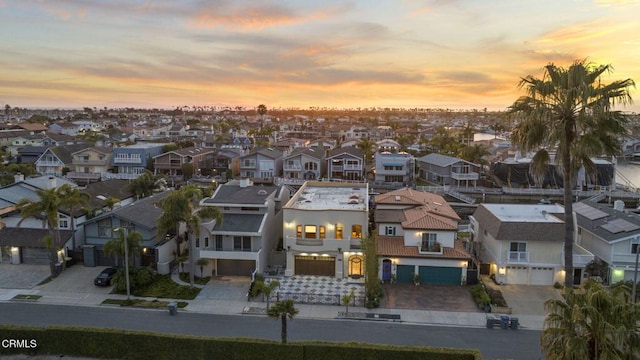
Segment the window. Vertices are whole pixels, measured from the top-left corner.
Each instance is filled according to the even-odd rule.
[[[242,165],[243,167],[254,168],[256,163],[255,160],[256,159],[245,159],[242,161]]]
[[[98,236],[103,237],[110,237],[111,235],[111,219],[109,218],[105,218],[107,219],[103,219],[98,222]]]
[[[340,239],[339,240],[343,238],[343,227],[340,225],[336,225],[336,239]]]
[[[631,242],[631,253],[633,254],[637,254],[640,246],[640,240],[638,239],[632,239]]]
[[[391,226],[387,225],[386,227],[385,225],[385,235],[390,236],[395,236],[396,234],[396,226]]]
[[[69,223],[68,219],[59,219],[59,228],[67,228],[69,227]]]
[[[422,233],[421,251],[438,251],[440,250],[435,248],[437,248],[437,234],[433,233]]]
[[[362,238],[362,226],[360,225],[352,225],[351,239],[352,238]]]
[[[297,238],[301,238],[302,236],[302,225],[298,225],[296,228],[296,236]]]
[[[321,239],[325,239],[326,237],[326,230],[325,226],[320,226],[319,229],[319,238]]]
[[[348,274],[351,276],[363,276],[364,274],[364,260],[363,256],[359,255],[354,255],[349,258],[348,267]]]
[[[514,262],[528,262],[528,253],[526,247],[526,242],[510,242],[509,261]]]
[[[195,240],[195,247],[198,248],[200,247],[200,240],[198,236]]]
[[[304,238],[309,239],[315,239],[317,238],[316,234],[317,228],[315,225],[305,225],[305,231]]]
[[[222,251],[223,249],[223,236],[221,235],[216,235],[215,238],[215,247],[216,251]]]
[[[234,236],[234,251],[251,251],[251,238],[248,236]]]
[[[312,170],[317,171],[318,169],[318,164],[314,162],[308,162],[304,164],[305,170],[312,171]]]
[[[204,240],[205,244],[205,248],[208,248],[209,246],[209,237],[205,237]]]

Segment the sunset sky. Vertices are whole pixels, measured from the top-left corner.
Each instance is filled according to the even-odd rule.
[[[613,64],[615,71],[606,81],[631,78],[640,84],[640,1],[519,0],[515,1],[465,0],[286,1],[104,0],[0,0],[0,104],[15,107],[146,107],[173,108],[184,105],[267,107],[404,107],[505,110],[522,92],[516,87],[520,78],[529,75],[542,76],[542,67],[551,61],[563,66],[583,57],[597,63]],[[634,105],[623,109],[640,113],[640,91],[633,89]]]

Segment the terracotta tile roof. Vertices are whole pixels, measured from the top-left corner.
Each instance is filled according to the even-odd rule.
[[[446,201],[442,196],[435,194],[416,190],[409,188],[403,188],[375,196],[374,200],[377,205],[403,205],[424,206],[430,212],[446,217],[457,220],[460,220],[460,218],[450,205]]]
[[[418,229],[441,230],[457,230],[458,221],[445,216],[441,216],[440,214],[436,214],[426,206],[421,206],[421,207],[403,210],[405,219],[402,223],[402,227],[406,229]]]
[[[404,257],[432,258],[451,259],[459,259],[466,260],[470,259],[470,255],[465,249],[461,240],[455,240],[453,248],[443,247],[443,254],[420,254],[417,246],[405,246],[403,237],[396,237],[378,236],[377,241],[377,256]]]

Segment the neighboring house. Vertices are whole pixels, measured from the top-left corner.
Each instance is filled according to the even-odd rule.
[[[396,141],[391,139],[382,139],[384,140],[377,141],[376,144],[376,151],[379,152],[388,152],[395,153],[399,152],[401,148],[400,144]]]
[[[256,148],[251,153],[239,157],[239,173],[241,178],[258,179],[267,180],[265,181],[273,180],[273,178],[279,176],[282,168],[282,152],[273,148]]]
[[[283,226],[284,248],[287,252],[285,276],[300,275],[316,275],[360,279],[365,276],[364,258],[361,248],[361,241],[368,236],[368,183],[315,182],[307,181],[294,195],[283,208]]]
[[[380,185],[405,186],[410,186],[413,184],[415,167],[414,162],[415,160],[413,156],[405,152],[397,153],[381,152],[375,154],[375,184]]]
[[[287,179],[306,180],[319,180],[324,170],[324,163],[325,151],[321,148],[311,148],[302,147],[293,149],[283,160],[283,178]]]
[[[381,279],[388,282],[395,276],[396,281],[404,283],[414,282],[414,274],[419,274],[420,284],[435,284],[458,285],[467,283],[467,268],[471,258],[464,245],[457,237],[459,217],[443,197],[432,193],[418,191],[408,188],[404,188],[375,196],[375,220],[377,231],[377,252]]]
[[[34,163],[44,152],[47,148],[47,146],[30,146],[22,148],[18,150],[17,159],[17,163]]]
[[[240,157],[242,150],[237,148],[230,148],[226,149],[214,149],[214,151],[206,156],[206,158],[198,163],[201,176],[210,176],[222,180],[227,180],[228,173],[232,168],[232,164],[234,160]]]
[[[239,137],[234,137],[229,141],[228,141],[227,145],[239,147],[245,150],[248,150],[253,148],[254,144],[255,143],[253,138],[249,137],[241,136],[237,136]]]
[[[167,135],[172,138],[176,138],[183,137],[187,135],[187,127],[182,124],[176,123],[178,124],[173,124],[168,130],[168,131]]]
[[[334,147],[336,143],[335,140],[326,138],[320,138],[322,139],[317,139],[310,142],[307,146],[308,147],[317,147],[322,148],[325,152],[330,149]]]
[[[328,180],[362,181],[364,178],[364,154],[361,149],[353,147],[341,147],[329,151],[326,157],[326,167]]]
[[[169,273],[169,262],[175,258],[176,242],[176,237],[171,235],[163,236],[158,235],[157,221],[163,210],[158,204],[170,191],[165,191],[139,200],[125,206],[119,207],[88,220],[84,224],[84,243],[83,249],[85,266],[110,266],[119,265],[122,259],[104,254],[104,245],[113,238],[120,236],[114,229],[121,228],[126,228],[129,233],[135,231],[141,233],[143,239],[140,250],[132,255],[137,266],[150,266],[157,265],[158,272],[164,274]]]
[[[10,145],[7,146],[6,151],[10,154],[14,156],[18,155],[19,150],[26,147],[40,146],[44,146],[43,142],[44,136],[43,134],[22,134],[12,138]]]
[[[72,124],[75,125],[80,133],[88,131],[99,132],[102,128],[101,124],[90,120],[76,120],[78,121],[73,121]]]
[[[249,179],[242,179],[233,181],[218,187],[212,197],[201,201],[201,206],[216,206],[223,212],[223,220],[217,225],[214,220],[201,224],[200,239],[196,240],[195,246],[199,258],[209,259],[209,263],[206,268],[206,274],[246,276],[250,276],[256,272],[262,273],[271,262],[271,258],[278,247],[279,240],[282,236],[282,203],[287,201],[289,197],[289,191],[282,187],[267,185],[254,186]]]
[[[495,281],[500,284],[537,285],[552,285],[557,282],[563,283],[565,278],[564,267],[564,236],[565,232],[564,215],[564,208],[556,204],[480,204],[470,219],[475,242],[480,246],[479,255],[481,262],[489,265],[489,273],[495,276]],[[577,281],[582,278],[582,270],[594,256],[579,245],[574,243],[574,264]]]
[[[190,177],[201,175],[199,166],[200,162],[205,161],[208,156],[214,153],[215,150],[210,148],[192,147],[188,148],[178,149],[154,156],[154,173],[164,175],[171,182],[179,184],[189,179],[185,179],[185,166],[191,166],[191,172]]]
[[[424,156],[418,159],[419,179],[440,185],[471,186],[475,187],[479,178],[479,173],[482,165],[469,162],[465,160],[436,153],[432,153]]]
[[[578,245],[593,253],[595,257],[607,263],[609,267],[608,278],[604,280],[611,284],[621,281],[633,281],[636,267],[636,257],[640,248],[640,219],[638,215],[633,213],[625,213],[623,201],[616,201],[613,208],[607,205],[586,201],[574,203],[573,209],[577,219],[576,236],[576,242],[574,246]]]
[[[84,143],[84,141],[75,137],[67,135],[59,134],[50,131],[45,134],[43,141],[43,146],[56,146],[71,145],[75,144]]]
[[[164,144],[158,143],[141,143],[113,149],[112,161],[113,173],[107,173],[103,174],[103,178],[135,179],[148,169],[151,159],[163,152]]]
[[[73,167],[73,154],[81,150],[88,148],[91,145],[85,144],[75,144],[77,145],[60,146],[50,147],[44,151],[42,155],[35,161],[36,171],[41,174],[48,175],[63,176],[65,168],[69,170]]]
[[[358,139],[369,138],[369,129],[365,127],[357,126],[352,126],[350,129],[345,132],[345,138],[352,139]]]
[[[93,182],[100,181],[102,174],[108,172],[111,168],[111,159],[113,151],[113,148],[107,147],[91,147],[72,153],[72,171],[66,174],[66,177],[79,183],[87,184]]]

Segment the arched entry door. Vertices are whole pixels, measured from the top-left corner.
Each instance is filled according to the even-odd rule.
[[[392,264],[391,260],[385,258],[382,262],[382,280],[385,281],[389,281],[391,280],[392,268]]]
[[[364,257],[361,255],[354,255],[349,258],[348,265],[348,273],[350,277],[360,277],[364,276]]]

